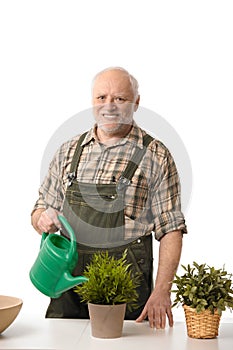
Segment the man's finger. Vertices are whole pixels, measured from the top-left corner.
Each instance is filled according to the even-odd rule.
[[[136,322],[142,322],[147,316],[147,310],[148,309],[144,308],[141,314],[136,320]]]
[[[167,311],[167,315],[169,323],[169,326],[172,327],[173,327],[174,322],[173,321],[173,315],[171,309],[168,309]]]
[[[50,225],[55,225],[57,228],[61,228],[61,224],[58,218],[58,212],[54,209],[50,207],[44,212],[48,215],[47,216],[51,221]]]

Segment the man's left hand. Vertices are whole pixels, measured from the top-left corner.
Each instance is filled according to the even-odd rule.
[[[141,322],[147,317],[148,317],[150,328],[164,329],[166,324],[166,317],[168,318],[169,326],[172,327],[173,325],[173,317],[171,309],[171,304],[170,293],[166,292],[165,293],[163,292],[154,290],[148,300],[140,316],[137,318],[136,322]]]

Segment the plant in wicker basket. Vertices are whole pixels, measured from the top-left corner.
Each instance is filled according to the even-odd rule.
[[[187,266],[181,265],[185,271],[184,275],[180,276],[176,275],[173,281],[177,288],[171,291],[177,295],[173,303],[173,307],[178,304],[182,304],[184,309],[187,327],[188,335],[195,338],[215,338],[218,334],[219,323],[223,311],[224,311],[228,308],[232,310],[233,306],[232,274],[229,274],[224,268],[216,269],[213,267],[207,266],[205,263],[200,265],[193,261],[193,265],[188,264]]]

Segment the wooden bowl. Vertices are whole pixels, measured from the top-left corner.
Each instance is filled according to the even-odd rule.
[[[0,334],[6,330],[12,323],[18,315],[23,303],[23,301],[17,297],[7,296],[0,295]]]

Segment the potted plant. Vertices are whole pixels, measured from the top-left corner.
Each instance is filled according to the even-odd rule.
[[[100,338],[116,338],[121,336],[122,334],[123,323],[125,314],[126,306],[130,309],[134,307],[138,297],[136,289],[140,283],[140,273],[133,273],[131,268],[127,261],[127,250],[125,250],[121,257],[118,259],[113,256],[110,256],[107,251],[98,252],[94,254],[92,259],[84,271],[83,275],[87,278],[87,282],[84,283],[75,287],[74,291],[78,293],[82,301],[87,303],[91,322],[92,336]]]
[[[233,304],[232,274],[228,274],[224,268],[216,269],[213,267],[207,266],[205,263],[200,265],[193,261],[193,265],[188,264],[187,266],[181,265],[185,272],[182,276],[175,275],[173,282],[176,286],[175,290],[171,291],[177,294],[172,306],[182,304],[185,314],[188,336],[195,338],[215,338],[218,334],[219,323],[223,311],[227,308],[232,310]]]

